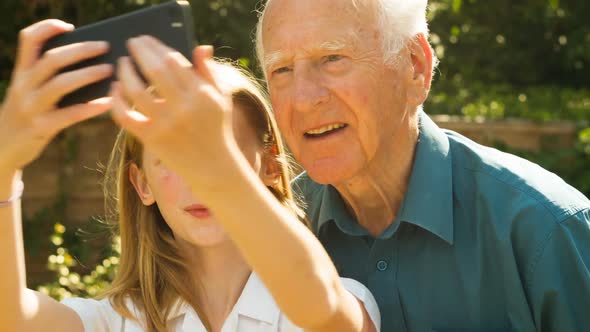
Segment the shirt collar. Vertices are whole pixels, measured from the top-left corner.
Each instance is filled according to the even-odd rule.
[[[253,271],[245,287],[241,296],[236,304],[236,308],[239,315],[246,316],[250,318],[270,324],[276,325],[278,322],[280,314],[280,310],[273,298],[270,292],[256,274]]]
[[[452,159],[449,141],[447,135],[421,110],[419,114],[420,128],[420,133],[417,145],[413,167],[408,188],[398,216],[399,220],[414,224],[436,235],[450,244],[453,244],[453,188]]]
[[[327,185],[329,186],[324,186],[324,190],[322,194],[321,203],[319,210],[319,217],[317,225],[316,234],[318,234],[319,230],[326,222],[331,221],[335,222],[339,229],[346,234],[353,236],[364,236],[369,234],[364,228],[360,226],[349,212],[343,200],[337,190],[333,186]]]
[[[423,111],[419,111],[419,125],[420,131],[419,138],[416,148],[414,162],[407,191],[395,222],[382,234],[381,238],[386,238],[393,235],[401,222],[411,223],[424,229],[438,236],[449,244],[453,244],[453,207],[452,162],[449,142],[446,135]],[[348,212],[342,199],[334,187],[330,186],[324,186],[323,196],[319,208],[318,230],[328,221],[334,221],[341,231],[350,235],[357,236],[368,235],[367,231],[359,225]]]
[[[280,316],[280,311],[271,294],[256,274],[252,272],[243,290],[230,315],[246,316],[255,320],[264,322],[271,325],[277,324]],[[198,318],[192,307],[184,301],[179,299],[168,316],[168,321],[172,320],[181,316],[191,314]]]

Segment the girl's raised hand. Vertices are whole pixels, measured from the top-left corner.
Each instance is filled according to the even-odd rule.
[[[67,45],[50,50],[41,56],[40,51],[44,43],[53,36],[72,30],[73,26],[61,21],[52,19],[39,22],[21,30],[15,66],[10,84],[4,101],[0,107],[0,170],[14,170],[22,168],[38,156],[41,151],[59,131],[71,125],[107,111],[110,107],[109,99],[102,99],[57,110],[56,105],[63,96],[84,86],[110,76],[113,70],[111,65],[97,65],[58,74],[61,69],[78,62],[105,53],[109,46],[104,42],[90,42]]]
[[[215,69],[209,60],[212,56],[212,49],[208,46],[201,46],[194,49],[193,59],[195,67],[177,51],[171,49],[152,37],[143,36],[129,40],[128,44],[130,52],[135,62],[155,92],[151,93],[146,85],[135,70],[129,58],[120,59],[117,70],[119,82],[113,85],[112,93],[113,103],[113,116],[116,122],[135,136],[153,153],[164,161],[167,165],[193,183],[197,182],[199,189],[218,187],[235,166],[235,157],[239,151],[233,137],[231,117],[232,104],[230,98],[215,81]]]

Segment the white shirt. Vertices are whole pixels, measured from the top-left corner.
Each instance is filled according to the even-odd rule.
[[[223,325],[221,332],[303,332],[301,328],[295,326],[280,310],[269,291],[255,273],[252,272],[237,302]],[[76,311],[83,323],[86,332],[143,332],[143,328],[137,321],[125,319],[115,311],[107,299],[99,300],[76,298],[69,298],[61,302]],[[168,317],[168,328],[173,332],[207,332],[199,317],[191,306],[183,302],[178,305]],[[364,304],[366,310],[376,327],[376,331],[380,331],[380,313],[374,297],[366,287],[357,281],[345,278],[341,278],[344,287]],[[132,313],[137,317],[142,317],[130,301],[128,305]]]

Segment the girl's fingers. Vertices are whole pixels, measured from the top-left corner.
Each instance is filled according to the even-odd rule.
[[[83,104],[79,104],[68,107],[52,112],[47,113],[41,117],[43,120],[52,131],[56,133],[61,130],[80,122],[104,113],[108,111],[111,107],[111,98],[105,97]]]
[[[53,19],[48,19],[34,24],[20,31],[19,36],[18,48],[16,58],[15,73],[29,69],[36,61],[38,59],[41,48],[46,41],[52,37],[73,30],[74,26],[59,20]]]
[[[170,67],[170,59],[159,54],[145,41],[146,37],[140,37],[129,40],[128,45],[130,53],[137,64],[141,72],[163,97],[169,100],[177,100],[186,88],[175,76],[171,71]]]
[[[56,103],[64,96],[80,88],[92,83],[106,78],[112,75],[113,69],[110,64],[102,64],[76,70],[57,75],[50,80],[45,84],[35,93],[35,97],[31,99],[31,104],[36,106],[31,111],[34,113],[39,113],[54,108]]]
[[[154,95],[149,92],[145,84],[134,69],[129,57],[124,57],[118,60],[117,75],[119,79],[119,84],[116,85],[120,88],[121,95],[128,100],[138,109],[148,117],[152,118],[159,109],[154,101]]]
[[[124,100],[119,83],[113,83],[110,94],[112,101],[112,108],[111,112],[113,120],[120,126],[139,138],[142,137],[141,133],[145,133],[150,130],[147,127],[149,119],[139,112],[132,110],[131,106]]]
[[[187,87],[194,83],[195,75],[194,71],[192,69],[193,66],[189,60],[184,57],[181,53],[167,46],[155,38],[148,36],[144,37],[145,42],[157,55],[163,59],[170,71],[183,86]]]
[[[93,58],[102,54],[108,51],[109,47],[108,43],[101,41],[96,41],[92,42],[88,42],[72,44],[48,50],[34,66],[31,70],[28,76],[27,87],[36,87],[49,79],[61,69],[87,59]]]
[[[217,89],[220,86],[217,83],[213,74],[213,69],[211,65],[209,60],[213,59],[213,47],[210,45],[201,45],[196,47],[193,51],[193,61],[196,71],[201,78],[210,84],[214,85]]]
[[[208,45],[197,46],[193,51],[193,61],[195,65],[199,81],[199,85],[206,85],[218,93],[210,94],[213,99],[220,105],[228,104],[231,105],[231,103],[228,99],[228,94],[227,87],[223,88],[221,84],[219,84],[217,78],[219,75],[223,75],[223,71],[215,67],[216,65],[212,57],[214,52],[213,47]]]
[[[198,91],[204,94],[197,97],[196,102],[206,95],[211,99],[217,99],[217,97],[224,97],[223,91],[219,87],[216,80],[215,65],[212,59],[214,49],[210,46],[197,47],[195,50],[195,60],[198,61],[200,69],[195,72],[191,63],[178,52],[171,49],[153,37],[147,36],[141,38],[143,38],[146,44],[154,50],[159,56],[164,58],[164,61],[169,69],[171,74],[181,83],[184,90],[192,91],[193,98]],[[221,105],[225,103],[222,101],[216,100]]]

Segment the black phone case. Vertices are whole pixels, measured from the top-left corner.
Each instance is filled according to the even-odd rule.
[[[183,54],[190,62],[192,58],[192,50],[196,42],[194,41],[192,12],[188,1],[172,1],[142,9],[126,14],[108,19],[78,28],[73,31],[52,38],[43,46],[43,52],[53,48],[74,43],[88,41],[109,41],[110,49],[108,53],[76,64],[65,68],[61,72],[69,71],[97,64],[111,63],[115,66],[117,61],[120,57],[129,55],[126,46],[127,39],[141,35],[150,35],[160,40],[167,45]],[[115,79],[114,75],[109,78],[86,86],[67,95],[59,102],[59,107],[64,107],[79,103],[84,103],[88,101],[106,96],[110,88],[111,82]]]

